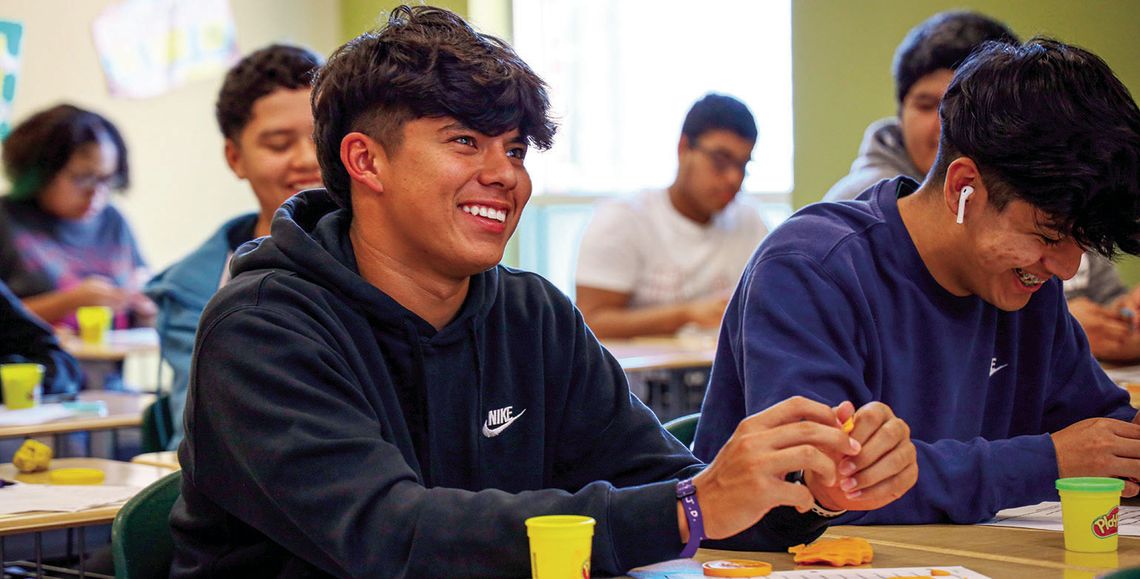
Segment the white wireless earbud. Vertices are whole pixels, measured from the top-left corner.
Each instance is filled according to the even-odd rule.
[[[960,224],[964,224],[964,216],[967,199],[974,191],[973,187],[969,186],[964,186],[961,192],[959,199],[956,223]]]

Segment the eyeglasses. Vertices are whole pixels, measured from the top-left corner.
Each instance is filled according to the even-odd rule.
[[[109,189],[118,189],[121,185],[121,180],[118,174],[106,175],[101,175],[93,173],[70,174],[68,177],[74,186],[81,189],[93,189],[99,187],[105,187]]]
[[[698,151],[705,155],[710,161],[714,169],[719,173],[726,173],[732,169],[739,170],[743,176],[747,174],[747,165],[751,162],[751,157],[742,161],[736,159],[728,153],[719,149],[708,149],[694,144],[691,149]]]

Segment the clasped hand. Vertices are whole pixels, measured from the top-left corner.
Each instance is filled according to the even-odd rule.
[[[753,525],[772,509],[779,506],[791,506],[801,513],[810,510],[815,502],[830,510],[878,508],[899,497],[915,483],[917,476],[916,454],[906,424],[881,403],[870,403],[856,412],[849,401],[834,408],[800,397],[793,397],[743,420],[708,468],[693,478],[703,513],[706,537],[716,539],[732,536]],[[786,474],[804,470],[806,486],[788,482]],[[850,435],[842,431],[841,423],[854,414],[855,428]]]

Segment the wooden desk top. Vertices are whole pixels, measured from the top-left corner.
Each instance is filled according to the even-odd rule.
[[[171,470],[179,470],[181,469],[177,451],[161,451],[157,452],[145,453],[134,456],[131,460],[132,463],[167,468]]]
[[[157,332],[152,328],[136,328],[128,330],[115,330],[110,333],[110,338],[107,344],[93,345],[84,342],[75,334],[59,334],[59,338],[62,348],[81,361],[122,361],[130,354],[158,352],[159,348],[159,342]]]
[[[1028,577],[1034,579],[1091,579],[1113,569],[1140,565],[1140,537],[1120,537],[1119,549],[1116,553],[1088,554],[1069,552],[1064,549],[1062,533],[1015,528],[962,525],[835,526],[825,534],[824,538],[859,537],[868,539],[875,552],[872,568],[962,566],[996,579]],[[791,554],[784,553],[747,553],[701,549],[695,558],[700,561],[737,558],[762,560],[771,563],[775,571],[796,570]],[[798,569],[832,569],[826,566],[811,566]]]
[[[122,505],[118,505],[73,512],[39,512],[8,515],[0,515],[0,536],[108,523],[112,522]],[[105,472],[105,484],[134,486],[141,489],[172,472],[167,468],[135,464],[97,458],[65,458],[52,460],[51,468],[97,468]],[[48,472],[25,474],[19,473],[11,463],[0,464],[0,478],[30,483],[42,483],[48,480]]]
[[[700,367],[710,367],[715,357],[716,347],[715,339],[664,337],[645,337],[640,338],[617,340],[607,340],[602,343],[618,361],[622,368],[628,372],[668,369]]]
[[[1140,566],[1140,537],[1119,537],[1119,548],[1116,553],[1092,554],[1069,552],[1064,549],[1063,534],[1059,532],[1003,527],[960,525],[922,525],[918,526],[840,526],[828,530],[828,536],[855,536],[867,539],[877,551],[881,549],[910,551],[947,564],[963,556],[986,560],[985,568],[974,568],[979,572],[995,577],[1032,577],[1039,579],[1054,577],[1093,577],[1115,568]]]
[[[137,427],[141,425],[142,412],[156,397],[152,394],[143,394],[128,392],[94,390],[80,392],[77,400],[86,402],[105,401],[108,411],[106,416],[77,416],[39,424],[14,426],[0,426],[0,438],[45,436],[72,432],[106,430],[120,428]]]

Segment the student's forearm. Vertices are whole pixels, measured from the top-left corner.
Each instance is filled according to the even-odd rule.
[[[34,314],[50,324],[55,324],[75,310],[78,306],[70,293],[62,291],[53,291],[24,298],[22,301],[25,307]]]
[[[603,339],[625,338],[648,335],[672,334],[684,325],[692,320],[687,303],[639,308],[614,307],[594,310],[584,314],[587,323],[598,338]]]

